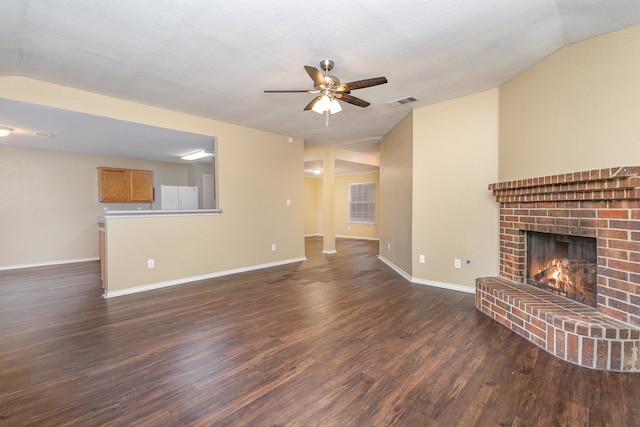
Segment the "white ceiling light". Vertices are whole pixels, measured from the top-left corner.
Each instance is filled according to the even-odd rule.
[[[214,154],[215,153],[211,153],[204,150],[200,150],[198,151],[187,155],[181,156],[182,161],[183,160],[196,160],[201,158],[213,156]]]
[[[333,114],[340,112],[342,109],[340,103],[335,99],[333,99],[330,104],[330,113]]]
[[[340,103],[331,95],[324,94],[314,105],[312,108],[312,110],[320,114],[327,112],[334,114],[342,111]]]
[[[7,136],[15,130],[13,129],[8,127],[0,126],[0,137],[5,137]]]
[[[328,127],[329,121],[329,115],[331,115],[342,111],[341,105],[334,97],[332,93],[328,93],[325,89],[324,93],[318,101],[316,101],[311,110],[321,114],[326,114],[325,126]]]
[[[321,102],[319,101],[315,103],[312,109],[312,111],[316,112],[323,115],[324,111],[321,107]]]
[[[330,110],[331,106],[331,100],[327,94],[321,96],[320,100],[317,101],[314,105],[312,109],[314,111],[320,114],[322,114],[326,111]]]

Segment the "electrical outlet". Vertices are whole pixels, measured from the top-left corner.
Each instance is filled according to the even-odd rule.
[[[391,243],[388,243],[387,247],[388,251],[391,251]]]
[[[286,205],[289,206],[291,205],[291,200],[289,199],[286,200]]]
[[[419,256],[419,263],[424,264],[425,262],[425,255],[421,254]]]
[[[151,269],[155,267],[155,260],[153,259],[148,259],[148,268]]]
[[[457,268],[461,268],[461,260],[459,259],[454,259],[454,267]]]
[[[272,251],[276,251],[276,245],[274,242],[271,247]]]

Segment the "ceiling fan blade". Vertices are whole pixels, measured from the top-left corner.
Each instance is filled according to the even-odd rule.
[[[321,96],[317,96],[308,104],[307,105],[304,109],[304,111],[306,111],[310,110],[314,107],[315,103],[319,101],[321,98]]]
[[[370,105],[370,103],[361,99],[345,93],[338,93],[337,95],[336,93],[336,98],[345,102],[361,107],[366,107]]]
[[[340,85],[340,90],[345,89],[342,91],[348,92],[352,90],[364,88],[378,85],[387,83],[387,79],[384,77],[375,77],[377,78],[372,78],[350,82]]]
[[[315,86],[326,86],[327,84],[324,77],[320,71],[316,68],[311,66],[304,66],[305,69],[313,81]]]
[[[316,90],[266,90],[263,92],[268,93],[318,93],[318,91]]]

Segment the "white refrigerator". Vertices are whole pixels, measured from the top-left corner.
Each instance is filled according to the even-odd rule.
[[[158,192],[158,188],[156,188],[155,197],[153,204],[153,209],[182,210],[194,210],[199,209],[198,202],[198,186],[177,186],[161,185]]]

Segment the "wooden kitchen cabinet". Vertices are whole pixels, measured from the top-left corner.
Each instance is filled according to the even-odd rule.
[[[130,201],[137,202],[153,202],[153,172],[144,170],[130,170]]]
[[[99,201],[103,202],[110,201],[128,201],[128,188],[129,174],[127,170],[123,169],[105,168],[100,166],[99,171]]]
[[[153,202],[153,171],[103,167],[99,167],[99,202]]]

